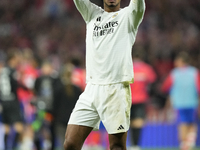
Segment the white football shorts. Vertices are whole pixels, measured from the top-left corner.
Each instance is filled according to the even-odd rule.
[[[88,83],[85,89],[85,90],[80,96],[70,117],[68,124],[82,125],[85,126],[91,127],[95,130],[99,129],[100,120],[103,123],[108,133],[109,134],[113,134],[120,133],[128,131],[130,123],[130,119],[131,97],[130,84],[120,83],[105,85],[100,85],[89,83]]]

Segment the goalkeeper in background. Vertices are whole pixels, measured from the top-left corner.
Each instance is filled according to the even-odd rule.
[[[162,91],[167,92],[169,92],[171,103],[174,109],[176,109],[178,113],[178,118],[179,124],[178,129],[179,133],[180,149],[183,150],[189,150],[195,146],[196,139],[197,133],[197,127],[196,123],[197,119],[197,112],[199,100],[198,100],[200,93],[200,76],[199,72],[196,68],[189,65],[189,57],[187,53],[183,52],[180,52],[174,61],[175,67],[171,72],[164,82],[162,86]]]

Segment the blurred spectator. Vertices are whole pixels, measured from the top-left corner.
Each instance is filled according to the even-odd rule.
[[[25,123],[25,127],[23,136],[23,140],[21,148],[21,150],[25,150],[28,148],[33,148],[33,141],[34,133],[30,123],[32,123],[34,119],[35,107],[34,108],[31,104],[31,101],[33,98],[34,97],[33,90],[35,80],[38,76],[37,64],[34,57],[33,53],[31,49],[26,48],[22,50],[21,63],[19,67],[18,68],[19,75],[19,79],[18,79],[21,85],[26,88],[19,87],[18,92],[19,99],[22,105],[23,112]]]
[[[34,83],[36,79],[38,76],[38,72],[37,65],[34,58],[33,53],[31,49],[24,49],[22,52],[23,54],[21,58],[21,63],[19,68],[18,69],[18,70],[20,74],[19,82],[27,88],[26,90],[23,88],[19,88],[18,91],[19,98],[22,104],[23,104],[25,119],[26,123],[31,123],[33,119],[34,108],[30,105],[31,100],[32,100],[34,95],[33,94]]]
[[[82,90],[83,91],[84,91],[86,84],[86,75],[85,68],[84,70],[81,66],[81,62],[80,58],[76,57],[74,57],[71,61],[74,66],[74,68],[71,76],[72,80],[72,83],[77,86],[81,88]]]
[[[19,86],[17,79],[18,75],[16,69],[18,67],[19,63],[20,54],[14,49],[16,51],[12,51],[8,53],[6,64],[2,63],[1,62],[0,73],[0,100],[2,108],[2,121],[5,127],[5,140],[4,138],[5,144],[5,150],[17,148],[18,145],[21,141],[23,130],[23,118],[22,113],[20,107],[20,103],[18,99],[17,90]],[[14,140],[12,144],[9,143],[8,140],[10,133],[12,133],[12,128],[14,129],[15,133]]]
[[[36,79],[34,88],[35,96],[35,102],[34,102],[37,108],[36,116],[37,114],[37,116],[35,120],[32,125],[33,128],[35,132],[35,144],[37,148],[37,150],[48,149],[52,149],[51,150],[55,149],[55,133],[53,124],[54,116],[53,112],[54,106],[53,107],[54,101],[57,101],[57,96],[56,98],[59,88],[59,83],[58,74],[53,68],[50,62],[46,61],[45,60],[42,64],[41,68],[41,72],[40,76]],[[51,134],[48,136],[49,132]],[[41,141],[43,141],[43,145],[42,143]],[[40,139],[44,138],[43,139],[43,140]],[[58,109],[60,108],[55,108]],[[41,134],[44,133],[46,134]]]
[[[194,147],[195,145],[197,133],[197,127],[196,123],[197,119],[198,97],[200,94],[200,76],[199,71],[195,68],[189,65],[189,57],[187,53],[183,52],[182,52],[177,55],[177,56],[174,62],[176,68],[172,70],[164,82],[162,86],[162,90],[169,93],[170,98],[173,108],[177,110],[178,114],[178,118],[180,122],[179,125],[178,129],[179,133],[180,147],[181,150],[188,150]]]
[[[57,95],[56,98],[54,105],[55,110],[55,114],[56,132],[57,136],[61,145],[62,146],[64,142],[65,133],[67,124],[71,113],[77,101],[79,96],[82,92],[82,89],[72,83],[71,78],[74,67],[72,64],[68,63],[64,65],[61,74],[61,86]]]
[[[140,149],[139,146],[141,131],[145,121],[146,111],[146,107],[147,101],[149,98],[148,89],[150,84],[152,84],[156,79],[156,74],[151,66],[144,62],[143,60],[144,54],[141,50],[134,52],[133,55],[134,77],[134,83],[132,84],[131,85],[132,101],[131,114],[131,126],[132,142],[134,146],[133,148],[134,150],[138,150]]]

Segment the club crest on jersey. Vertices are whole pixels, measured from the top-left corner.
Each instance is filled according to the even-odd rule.
[[[112,18],[114,18],[119,14],[117,13],[113,15]]]

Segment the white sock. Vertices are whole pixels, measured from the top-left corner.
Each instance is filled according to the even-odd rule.
[[[195,146],[196,142],[196,138],[197,136],[195,132],[190,132],[187,137],[187,140],[186,141],[190,148],[196,147]]]
[[[32,150],[34,145],[33,143],[33,140],[29,137],[24,137],[20,147],[20,150],[29,150],[27,149]]]

